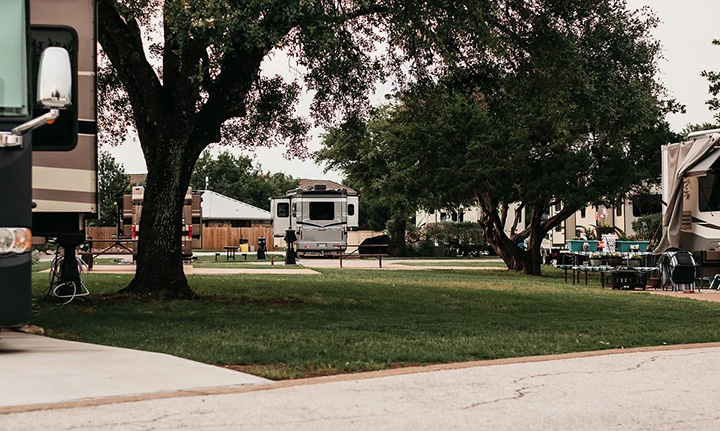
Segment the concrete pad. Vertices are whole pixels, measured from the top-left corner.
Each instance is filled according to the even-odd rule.
[[[237,386],[269,383],[266,379],[168,355],[134,350],[67,341],[3,330],[0,334],[0,381],[3,389],[0,393],[0,408],[11,406],[63,402],[103,397],[143,394],[221,386]]]

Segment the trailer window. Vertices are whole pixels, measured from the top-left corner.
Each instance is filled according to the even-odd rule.
[[[705,212],[716,211],[720,211],[720,176],[710,173],[705,176],[698,178],[699,198],[698,200],[699,204],[699,210]]]
[[[277,217],[282,218],[287,218],[289,215],[289,204],[287,203],[278,203],[276,207],[276,213]]]
[[[334,220],[335,216],[334,211],[334,202],[310,202],[309,206],[310,212],[309,211],[310,220]]]
[[[347,213],[348,211],[348,216],[354,216],[355,212],[355,209],[354,204],[348,204],[348,208]]]
[[[0,3],[0,56],[2,60],[0,64],[0,116],[28,116],[28,99],[26,43],[27,30],[25,12],[25,0],[5,0]]]
[[[633,217],[639,217],[652,214],[658,214],[662,212],[662,200],[660,194],[654,194],[652,195],[638,195],[632,198],[633,212]]]

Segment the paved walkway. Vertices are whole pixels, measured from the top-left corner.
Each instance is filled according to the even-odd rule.
[[[269,382],[261,378],[168,355],[61,340],[42,336],[25,334],[4,330],[0,334],[0,412],[7,407],[76,401],[97,398],[159,393],[182,390],[196,390],[207,387],[226,386],[234,387]],[[6,430],[2,425],[3,420],[0,415],[0,429]]]
[[[285,382],[239,386],[230,384],[196,391],[164,392],[127,397],[99,398],[48,405],[34,405],[26,401],[14,408],[0,408],[0,427],[3,431],[24,430],[197,430],[414,430],[550,430],[585,431],[614,429],[629,430],[720,430],[720,414],[715,406],[720,384],[720,345],[657,348],[569,355],[469,363]],[[32,370],[41,364],[31,363],[24,379],[3,375],[3,394],[11,397],[29,379],[34,379]],[[69,369],[64,365],[43,377],[58,380],[51,390],[64,391],[65,381],[59,380]],[[94,384],[95,376],[80,377],[82,366],[77,366],[77,377],[69,381],[77,388]],[[137,358],[127,357],[125,363],[135,363]],[[133,384],[127,383],[128,391],[136,391]]]

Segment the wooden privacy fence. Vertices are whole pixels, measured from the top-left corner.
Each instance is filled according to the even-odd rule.
[[[273,240],[273,229],[270,227],[256,227],[244,228],[222,227],[203,227],[202,232],[202,250],[222,250],[224,246],[234,245],[238,245],[240,239],[247,239],[250,246],[253,246],[256,250],[258,237],[264,236],[266,238],[268,250],[272,250]],[[97,241],[107,239],[108,243],[102,242],[95,242],[93,247],[101,249],[111,245],[117,234],[117,227],[99,227],[91,226],[87,228],[87,237]],[[348,252],[353,251],[364,239],[381,234],[384,232],[374,231],[352,231],[348,233]],[[284,248],[284,243],[281,237],[276,243],[278,248]]]
[[[88,226],[86,229],[86,239],[101,240],[107,239],[109,242],[93,242],[93,248],[98,249],[103,249],[111,245],[117,237],[117,227],[108,227]]]
[[[240,239],[247,239],[250,246],[257,250],[258,237],[265,237],[268,248],[272,244],[273,234],[273,229],[269,227],[256,227],[244,228],[222,227],[204,227],[202,233],[202,249],[207,250],[222,250],[224,246],[238,245]]]

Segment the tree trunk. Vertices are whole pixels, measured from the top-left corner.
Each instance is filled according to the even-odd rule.
[[[194,296],[184,273],[182,258],[182,209],[189,184],[195,158],[185,153],[184,149],[187,145],[182,138],[174,138],[165,144],[158,143],[153,157],[146,156],[148,175],[145,189],[138,237],[137,260],[137,267],[134,279],[120,292],[127,293],[149,295],[162,298],[190,298]]]
[[[535,205],[533,208],[530,220],[528,241],[527,259],[523,268],[523,272],[528,275],[541,275],[542,255],[541,250],[543,237],[546,233],[542,228],[542,214],[544,211],[544,205]]]
[[[397,257],[406,256],[407,252],[406,245],[406,240],[407,218],[404,214],[396,214],[393,218],[391,226],[389,250],[390,255]]]

